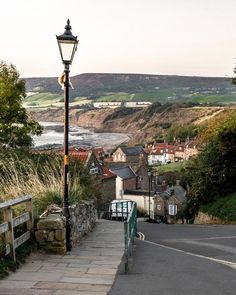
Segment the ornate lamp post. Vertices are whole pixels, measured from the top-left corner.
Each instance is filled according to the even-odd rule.
[[[69,172],[69,144],[68,140],[69,128],[69,72],[69,67],[72,63],[77,46],[78,43],[77,36],[76,37],[72,35],[70,23],[69,19],[68,19],[64,34],[56,36],[59,48],[62,61],[64,65],[64,103],[65,107],[64,114],[64,175],[63,173],[64,179],[63,188],[64,192],[63,197],[63,214],[66,218],[66,243],[67,251],[71,251],[72,246],[71,241],[71,229],[70,218],[68,194]]]

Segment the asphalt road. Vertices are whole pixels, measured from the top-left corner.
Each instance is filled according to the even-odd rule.
[[[236,226],[232,225],[209,226],[197,225],[177,225],[155,224],[140,222],[138,225],[138,232],[142,232],[145,236],[145,240],[137,240],[133,257],[130,261],[128,274],[119,273],[110,293],[110,295],[142,294],[143,295],[201,295],[205,294],[212,295],[236,295]]]

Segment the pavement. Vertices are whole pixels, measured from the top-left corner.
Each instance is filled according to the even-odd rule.
[[[0,281],[0,295],[93,295],[107,295],[113,284],[124,253],[124,226],[122,222],[103,220],[98,220],[96,226],[92,232],[78,244],[78,246],[64,256],[60,255],[51,255],[38,252],[31,254],[24,265],[14,273],[10,274],[6,279]]]

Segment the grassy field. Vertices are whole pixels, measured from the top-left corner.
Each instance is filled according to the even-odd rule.
[[[187,102],[202,103],[210,103],[215,104],[213,103],[227,104],[236,103],[236,94],[220,95],[201,95],[195,94],[197,95],[192,95],[192,96],[186,99],[183,100]]]
[[[110,101],[142,101],[159,102],[163,104],[169,102],[187,102],[207,104],[232,104],[236,103],[236,94],[224,94],[226,95],[214,94],[209,95],[207,94],[197,94],[187,95],[179,90],[181,89],[175,88],[177,89],[162,89],[154,91],[135,93],[132,94],[123,92],[115,93],[110,93],[106,95],[100,96],[97,101],[109,102]]]
[[[51,93],[38,93],[27,97],[23,102],[23,106],[26,107],[60,107],[64,106],[64,94],[60,95]],[[70,101],[70,106],[79,106],[90,103],[92,101],[84,97],[75,97],[71,103]]]
[[[131,94],[123,92],[120,92],[116,93],[110,93],[106,95],[101,96],[95,101],[102,102],[109,102],[114,101],[112,102],[119,101],[132,101],[133,94]]]
[[[217,199],[216,201],[208,204],[201,207],[200,210],[208,214],[219,218],[223,220],[230,221],[236,221],[236,195],[235,193],[231,195],[229,195],[229,196]]]
[[[71,106],[81,105],[97,101],[102,102],[131,101],[142,101],[159,102],[163,104],[169,102],[188,102],[204,104],[229,104],[236,103],[236,94],[227,94],[223,95],[217,94],[196,94],[186,95],[183,90],[176,88],[171,89],[164,89],[152,90],[144,92],[137,93],[117,92],[111,93],[111,92],[101,96],[95,100],[91,100],[86,97],[75,97],[71,103],[70,102]],[[37,93],[33,95],[29,96],[25,99],[23,105],[26,107],[32,106],[33,107],[59,107],[63,106],[63,94],[52,94],[54,93]]]
[[[146,101],[155,102],[160,101],[158,102],[164,103],[171,100],[173,101],[175,96],[176,95],[174,91],[170,90],[158,90],[154,91],[136,93],[128,93],[124,92],[114,93],[109,93],[106,95],[101,96],[96,100],[99,101],[105,102],[114,101]]]
[[[178,162],[170,163],[165,165],[157,166],[153,168],[153,171],[157,172],[160,176],[161,175],[168,172],[179,172],[184,168],[186,167],[187,163],[189,163],[189,161],[184,161],[182,162]]]
[[[59,102],[63,100],[63,95],[61,95],[50,93],[39,93],[26,97],[23,102],[25,106],[48,106]]]

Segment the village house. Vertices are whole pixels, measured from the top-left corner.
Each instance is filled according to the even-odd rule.
[[[147,153],[148,157],[148,165],[152,166],[155,165],[163,165],[168,163],[186,160],[188,160],[198,154],[197,143],[194,139],[193,141],[189,141],[185,143],[167,144],[169,143],[158,143],[151,145],[145,147],[145,152]]]
[[[152,145],[148,147],[145,148],[145,150],[148,155],[148,164],[151,166],[161,164],[165,164],[176,161],[175,160],[175,147],[174,145],[170,145],[166,143],[157,143],[159,144]]]
[[[125,190],[123,196],[124,199],[129,200],[136,202],[137,206],[137,211],[138,209],[139,213],[145,216],[148,216],[149,214],[149,200],[150,202],[150,216],[154,221],[154,214],[155,202],[154,204],[155,196],[154,191],[150,191],[150,199],[149,196],[149,191],[145,190]]]
[[[175,148],[175,161],[180,161],[186,158],[186,149],[184,144],[177,144]]]
[[[192,140],[192,141],[187,142],[185,148],[185,159],[188,160],[192,158],[193,157],[195,157],[198,153],[198,145],[196,140]]]
[[[101,148],[94,148],[90,150],[78,149],[70,150],[70,154],[77,157],[83,164],[84,166],[88,168],[90,174],[97,178],[94,179],[96,188],[96,195],[98,206],[110,202],[116,198],[116,175],[109,168],[102,165],[101,160],[104,156],[104,150]]]
[[[120,147],[112,154],[113,162],[124,162],[130,165],[136,165],[140,163],[140,159],[141,157],[145,159],[146,163],[147,161],[147,155],[143,147],[137,147]]]
[[[104,166],[101,168],[103,169],[102,184],[102,189],[101,194],[102,192],[102,199],[104,203],[107,203],[115,199],[116,199],[116,179],[117,177],[115,173],[114,173],[108,168]]]
[[[113,173],[117,176],[116,179],[116,199],[123,199],[124,191],[127,190],[136,190],[137,182],[137,176],[136,174],[130,166],[125,166],[127,167],[115,168],[111,168],[112,173]]]
[[[148,217],[150,212],[150,218],[157,221],[161,221],[169,223],[176,223],[177,221],[176,215],[186,202],[187,200],[186,196],[186,192],[182,186],[177,181],[176,185],[169,187],[162,185],[160,191],[146,190],[130,190],[128,189],[124,190],[123,197],[125,199],[131,200],[136,202],[138,211],[144,215]]]
[[[100,163],[92,150],[83,150],[74,148],[70,148],[70,156],[72,156],[78,158],[81,163],[88,169],[90,175],[98,175],[102,177],[103,173],[102,167]]]
[[[172,223],[176,222],[176,216],[179,211],[186,202],[187,201],[186,194],[186,190],[179,184],[178,180],[175,185],[162,192],[157,192],[156,195],[154,203],[155,203],[154,213],[156,219],[164,220],[168,222],[168,223]]]
[[[148,166],[147,155],[143,148],[141,147],[120,147],[113,153],[112,158],[113,156],[113,162],[110,162],[109,165],[111,167],[122,167],[129,165],[135,173],[137,177],[137,181],[136,188],[139,189],[144,189],[142,190],[148,189]]]

